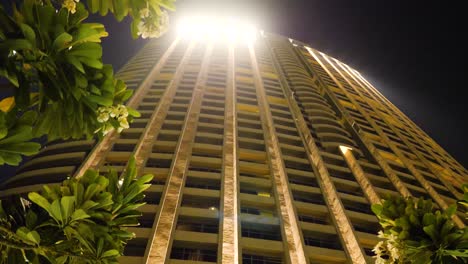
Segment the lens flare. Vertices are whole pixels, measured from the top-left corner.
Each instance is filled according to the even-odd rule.
[[[236,19],[230,18],[202,17],[188,17],[179,21],[177,28],[178,36],[185,39],[198,40],[227,41],[231,43],[244,43],[249,44],[255,42],[258,32],[255,26]]]

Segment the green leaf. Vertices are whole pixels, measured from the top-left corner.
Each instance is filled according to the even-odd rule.
[[[115,257],[119,256],[119,251],[115,249],[111,249],[113,250],[108,250],[104,252],[101,256],[101,258]]]
[[[10,131],[9,135],[10,134],[13,136],[9,136],[0,140],[0,145],[4,145],[14,143],[18,143],[28,141],[32,139],[32,128],[31,126],[23,125],[18,125],[20,126],[16,126]]]
[[[51,5],[41,5],[37,4],[34,8],[33,10],[35,10],[35,14],[37,17],[37,21],[35,21],[35,24],[37,24],[42,37],[48,41],[52,41],[51,40],[48,33],[50,29],[54,26],[53,24],[55,16],[56,16],[56,12],[55,8]]]
[[[110,3],[111,0],[101,0],[100,2],[99,11],[101,16],[103,16],[107,15],[108,11],[109,11]]]
[[[69,45],[68,45],[72,40],[73,39],[72,35],[68,34],[67,32],[63,32],[55,39],[52,46],[54,47],[52,48],[58,52],[63,50],[69,47]]]
[[[98,0],[88,0],[87,3],[88,8],[91,13],[95,13],[99,11],[100,5],[100,1]]]
[[[29,41],[25,39],[7,39],[2,43],[0,43],[0,50],[19,50],[32,49],[33,47],[30,41]]]
[[[434,225],[430,225],[428,226],[424,226],[423,229],[426,234],[434,241],[437,241],[437,232]]]
[[[423,226],[427,226],[435,224],[436,220],[436,219],[433,213],[425,213],[423,217]]]
[[[135,184],[141,185],[147,183],[148,183],[153,179],[153,175],[151,174],[146,174],[138,178],[135,182]]]
[[[32,142],[15,143],[9,144],[3,144],[0,140],[0,151],[5,152],[14,153],[24,155],[33,155],[38,153],[41,147],[40,143]]]
[[[126,168],[126,172],[124,176],[123,182],[121,188],[121,190],[125,190],[130,184],[136,176],[136,162],[134,157],[132,156],[129,160]]]
[[[76,221],[88,218],[90,217],[83,209],[79,209],[75,211],[74,211],[71,217],[72,219],[72,221]]]
[[[114,14],[118,22],[122,21],[125,16],[127,16],[129,9],[129,4],[128,0],[113,0],[113,4]]]
[[[384,207],[380,204],[372,204],[371,209],[376,216],[380,216],[382,212],[383,208]]]
[[[92,42],[87,42],[73,46],[73,48],[67,53],[74,56],[84,57],[92,59],[100,59],[102,56],[102,48],[100,44]]]
[[[457,205],[456,204],[452,204],[452,205],[448,207],[445,211],[445,214],[449,217],[451,217],[455,213],[457,209]]]
[[[6,164],[14,166],[18,166],[21,161],[22,160],[20,155],[18,154],[3,152],[0,151],[0,165]]]
[[[126,101],[132,96],[133,92],[132,90],[126,90],[124,91],[122,92],[121,99],[119,99],[123,102]],[[120,97],[120,92],[119,95]],[[126,87],[124,88],[126,89]]]
[[[69,25],[73,25],[77,27],[81,26],[79,25],[83,25],[86,23],[81,23],[88,17],[89,13],[88,12],[82,3],[81,2],[76,4],[76,13],[74,14],[69,15]]]
[[[90,95],[87,98],[91,101],[100,105],[105,106],[112,106],[113,102],[112,99],[103,97],[104,96]]]
[[[30,229],[34,229],[35,225],[36,226],[38,218],[36,212],[35,214],[33,210],[29,210],[26,215],[26,227]]]
[[[28,233],[30,233],[30,230],[28,228],[24,227],[21,227],[16,230],[16,234],[22,239],[28,242],[33,242],[35,241],[31,241],[29,237],[28,238]]]
[[[18,124],[23,125],[25,125],[32,126],[35,121],[36,121],[37,117],[37,112],[35,111],[27,111],[22,115],[18,121]]]
[[[70,218],[73,211],[74,210],[75,198],[74,196],[63,196],[60,201],[62,218],[65,221],[63,222],[68,222],[69,217]]]
[[[95,183],[93,183],[89,185],[85,192],[84,196],[84,200],[90,200],[98,190],[97,187],[99,186]]]
[[[0,139],[3,139],[6,135],[7,137],[8,131],[9,130],[5,127],[0,127]]]
[[[63,225],[64,220],[62,217],[61,207],[60,205],[60,201],[58,200],[54,200],[51,205],[50,207],[50,211],[49,212],[51,217],[54,218],[57,223],[61,225],[62,223]]]
[[[29,240],[35,243],[36,244],[40,244],[40,239],[41,241],[39,233],[36,231],[30,231],[32,232],[28,232],[26,236],[28,239]]]
[[[22,23],[19,24],[22,32],[27,40],[34,46],[36,45],[36,35],[34,31],[29,25]]]
[[[50,209],[51,205],[44,197],[39,194],[35,192],[30,192],[28,195],[29,200],[38,205],[44,209],[50,214]]]
[[[132,108],[127,106],[127,110],[129,115],[133,117],[139,117],[141,116],[139,112]]]
[[[440,237],[444,239],[445,238],[446,238],[454,227],[454,223],[449,219],[442,225],[442,227],[440,231]]]
[[[85,71],[82,64],[76,57],[69,54],[66,54],[65,57],[66,60],[76,68],[76,69],[82,73],[85,73]]]
[[[468,249],[461,249],[449,250],[445,249],[447,250],[442,250],[443,254],[443,255],[447,256],[460,257],[464,258],[468,258]]]
[[[100,32],[97,30],[93,28],[95,24],[81,24],[77,31],[73,36],[73,42],[69,45],[74,46],[87,42],[97,42],[97,43],[101,42],[101,37],[102,37],[106,36],[107,32]]]
[[[102,62],[100,60],[87,58],[85,57],[81,57],[80,59],[81,63],[82,63],[92,68],[99,69],[101,69],[103,66]]]
[[[134,19],[131,24],[131,34],[133,39],[137,39],[139,35],[138,34],[139,30],[138,29],[138,24],[140,21],[141,20],[137,17],[135,18]]]

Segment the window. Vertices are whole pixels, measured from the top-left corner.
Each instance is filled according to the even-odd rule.
[[[202,222],[197,222],[192,219],[180,219],[177,224],[176,230],[189,231],[195,232],[214,233],[218,233],[218,224],[217,220],[216,222],[211,221],[210,223]]]
[[[325,217],[310,216],[302,215],[298,215],[299,221],[311,223],[326,225],[328,224],[327,219],[326,221]]]
[[[172,249],[171,254],[171,258],[174,259],[190,260],[199,261],[216,262],[217,260],[217,251],[215,250],[204,249],[184,248],[177,248],[177,247]]]
[[[337,236],[335,239],[331,238],[326,239],[314,236],[308,236],[304,235],[304,243],[309,246],[313,246],[317,247],[333,249],[342,250],[342,247]]]
[[[283,263],[282,259],[280,257],[262,256],[246,254],[243,254],[242,257],[242,263],[245,264],[279,264]]]
[[[280,241],[281,239],[281,232],[279,226],[267,225],[248,223],[243,223],[241,224],[242,228],[242,236],[245,237],[256,238],[260,239],[273,240]]]

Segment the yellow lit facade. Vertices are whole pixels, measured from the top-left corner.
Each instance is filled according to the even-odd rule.
[[[262,32],[250,41],[228,41],[222,38],[186,38],[167,36],[150,42],[117,73],[136,92],[128,103],[143,115],[121,134],[111,133],[100,142],[93,140],[52,142],[18,171],[17,175],[1,185],[0,196],[39,190],[43,184],[60,182],[68,176],[79,176],[88,168],[112,168],[122,172],[130,156],[135,155],[139,173],[151,173],[155,175],[151,188],[147,191],[139,227],[131,228],[137,237],[130,241],[120,262],[128,264],[207,264],[350,263],[373,263],[371,250],[377,242],[378,221],[369,208],[387,193],[430,198],[442,209],[462,197],[461,183],[465,182],[468,171],[392,104],[356,71],[347,65],[298,41]],[[464,226],[463,213],[453,218],[458,226]]]

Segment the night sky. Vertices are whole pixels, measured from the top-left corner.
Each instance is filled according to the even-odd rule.
[[[364,0],[354,1],[310,0],[306,1],[282,0],[249,1],[237,0],[180,0],[176,2],[178,10],[171,15],[171,26],[175,27],[177,19],[188,14],[225,14],[244,18],[254,23],[261,29],[293,38],[308,43],[312,47],[344,62],[357,70],[399,108],[461,163],[468,168],[468,155],[464,153],[467,143],[468,128],[466,115],[468,111],[463,94],[466,94],[468,73],[466,49],[468,42],[463,38],[467,31],[465,9],[460,2],[443,5],[441,1],[394,1]],[[103,41],[104,55],[104,62],[112,64],[117,70],[144,45],[145,40],[133,40],[130,36],[128,19],[118,24],[113,17],[104,17],[92,16],[91,20],[104,23],[110,35]]]
[[[205,0],[193,1],[177,1],[178,10],[172,14],[172,26],[175,27],[177,19],[188,14],[223,14],[239,16],[253,22],[261,29],[293,38],[310,44],[310,46],[342,61],[359,71],[392,102],[466,167],[468,166],[468,155],[464,153],[467,143],[468,128],[466,115],[468,109],[462,95],[467,87],[466,47],[468,43],[463,37],[466,32],[466,15],[462,6],[453,3],[449,5],[427,1],[336,1],[324,0],[294,1],[290,0],[250,1]],[[127,22],[117,23],[111,18],[97,19],[106,23],[110,36],[104,42],[104,62],[113,64],[117,69],[140,48],[146,41],[131,39]]]

